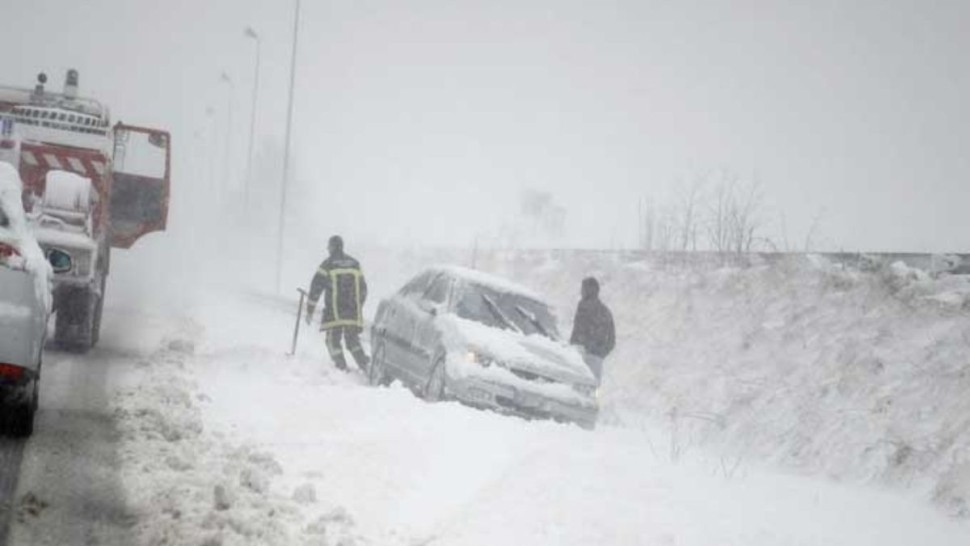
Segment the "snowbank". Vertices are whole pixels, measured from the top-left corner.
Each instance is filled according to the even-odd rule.
[[[64,420],[49,409],[56,394],[69,392],[107,357],[111,367],[112,435],[104,437],[120,460],[110,473],[123,488],[123,523],[132,540],[99,544],[294,545],[646,544],[775,546],[781,544],[878,544],[882,546],[967,544],[970,527],[947,519],[906,495],[757,471],[755,454],[719,455],[691,449],[694,441],[726,444],[722,430],[691,414],[716,392],[690,373],[676,413],[662,388],[676,383],[675,364],[691,370],[677,346],[704,347],[676,339],[678,321],[706,334],[751,311],[709,312],[740,299],[737,287],[746,285],[771,297],[807,291],[810,278],[824,278],[815,297],[845,283],[865,284],[873,279],[808,268],[796,273],[765,269],[690,272],[658,269],[647,263],[591,262],[547,256],[500,256],[485,267],[541,287],[567,315],[575,305],[581,278],[591,272],[603,277],[603,296],[618,315],[620,349],[608,363],[603,402],[612,414],[595,432],[548,422],[531,422],[449,403],[427,404],[402,387],[371,388],[359,374],[337,373],[327,359],[323,338],[315,329],[304,329],[296,356],[286,357],[296,311],[296,300],[215,289],[189,299],[168,298],[167,277],[161,277],[147,296],[163,293],[169,300],[134,306],[127,291],[110,290],[101,352],[48,360],[47,388],[60,385],[41,409],[48,422]],[[359,253],[379,296],[389,292],[426,264],[419,254]],[[104,509],[97,497],[83,497],[77,505],[66,504],[57,485],[37,494],[52,505],[40,516],[17,524],[38,532],[64,524],[68,508],[83,515]],[[722,420],[735,426],[770,421],[771,413],[737,413]],[[694,310],[711,315],[679,317],[690,290],[698,291]],[[755,365],[757,373],[769,374],[776,362]],[[76,371],[53,382],[60,367]],[[116,284],[133,271],[118,267]],[[736,346],[722,355],[729,361],[739,353]],[[658,349],[657,355],[637,355],[642,349]],[[64,445],[51,439],[51,449],[65,450]],[[71,465],[53,467],[54,476]],[[72,527],[65,536],[82,536]],[[165,325],[189,317],[172,329]],[[888,298],[874,292],[873,302]]]
[[[124,481],[135,515],[137,543],[225,545],[259,544],[354,545],[377,544],[557,544],[654,544],[705,545],[852,544],[909,545],[920,541],[943,545],[965,544],[969,529],[900,496],[757,471],[735,460],[675,457],[665,449],[663,431],[606,426],[592,433],[570,426],[511,418],[450,403],[426,404],[401,387],[369,388],[361,376],[336,372],[326,360],[320,335],[308,334],[294,358],[282,356],[291,310],[267,300],[233,298],[210,293],[212,304],[192,311],[195,319],[128,370],[130,387],[115,399],[117,420],[121,425]]]
[[[756,256],[751,267],[725,267],[714,253],[701,256],[670,254],[645,259],[643,253],[374,247],[352,249],[366,269],[373,296],[364,312],[373,313],[378,299],[394,291],[430,263],[459,263],[536,288],[558,310],[561,331],[568,332],[584,276],[595,275],[603,282],[602,297],[615,313],[618,348],[606,361],[604,383],[600,391],[600,422],[639,428],[663,427],[681,450],[716,449],[732,460],[761,461],[805,473],[864,483],[888,484],[917,491],[952,514],[966,514],[970,492],[967,364],[970,360],[970,289],[965,275],[950,274],[933,259],[925,259],[926,267],[911,267],[890,257],[872,262],[855,258],[832,264],[823,256]],[[312,245],[292,270],[311,271],[316,259]],[[897,258],[918,266],[911,255]]]
[[[933,275],[896,261],[865,272],[835,266],[818,257],[790,259],[748,268],[684,265],[666,260],[628,261],[619,255],[527,252],[480,254],[479,267],[543,287],[564,316],[572,316],[582,277],[596,274],[603,286],[603,299],[614,311],[618,330],[617,351],[607,359],[601,397],[601,421],[626,426],[663,426],[683,451],[699,444],[722,449],[729,458],[766,461],[774,465],[846,480],[885,483],[922,490],[952,514],[970,516],[970,317],[970,282],[965,275]]]

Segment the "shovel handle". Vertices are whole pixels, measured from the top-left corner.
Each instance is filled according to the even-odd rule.
[[[300,295],[298,307],[298,312],[295,324],[294,332],[291,345],[291,349],[288,354],[291,356],[295,354],[299,331],[300,325],[302,318],[304,300],[307,294],[305,290],[301,288],[296,288]]]

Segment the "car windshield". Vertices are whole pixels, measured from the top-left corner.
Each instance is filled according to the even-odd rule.
[[[475,321],[496,328],[520,332],[527,335],[538,334],[557,341],[559,337],[554,316],[548,306],[543,303],[519,294],[503,292],[481,285],[470,284],[463,289],[455,309],[457,315],[462,318]]]

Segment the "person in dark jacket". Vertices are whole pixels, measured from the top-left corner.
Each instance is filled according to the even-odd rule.
[[[600,285],[594,277],[589,277],[582,280],[581,295],[581,300],[577,306],[570,343],[581,346],[584,350],[584,359],[599,382],[602,377],[602,371],[603,359],[615,348],[615,331],[613,317],[610,311],[599,298]]]
[[[336,367],[341,370],[347,370],[341,339],[345,341],[359,368],[364,371],[370,360],[361,346],[360,337],[363,327],[363,306],[367,296],[367,285],[359,263],[356,259],[344,253],[342,237],[336,235],[330,238],[328,245],[329,257],[321,263],[312,280],[308,297],[306,318],[307,324],[311,323],[314,311],[322,294],[324,305],[320,330],[326,332],[326,341],[329,353]]]

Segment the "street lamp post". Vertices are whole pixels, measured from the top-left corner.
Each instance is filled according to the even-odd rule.
[[[279,293],[282,289],[282,269],[285,216],[290,159],[290,151],[292,132],[292,127],[294,88],[295,81],[300,12],[300,0],[296,0],[296,6],[294,18],[293,43],[291,53],[291,61],[288,106],[284,151],[282,180],[278,232],[276,269],[276,286]]]
[[[217,147],[217,134],[216,111],[214,107],[210,105],[205,108],[205,114],[208,121],[206,128],[206,145],[211,147],[208,154],[207,169],[208,170],[207,177],[208,179],[207,184],[208,198],[212,198],[217,186],[214,153]]]
[[[261,41],[259,36],[252,27],[246,27],[244,33],[245,37],[253,39],[256,44],[256,49],[254,75],[254,80],[252,94],[251,116],[250,123],[247,161],[244,192],[244,211],[248,212],[250,196],[250,186],[252,179],[252,168],[254,137],[254,133],[259,82]]]
[[[227,73],[223,71],[220,77],[220,82],[228,85],[229,91],[227,95],[227,118],[225,138],[224,165],[223,169],[222,200],[226,201],[226,196],[229,190],[229,185],[231,177],[231,165],[230,161],[231,157],[232,115],[232,101],[235,89],[233,80]],[[221,204],[225,206],[225,201]]]

